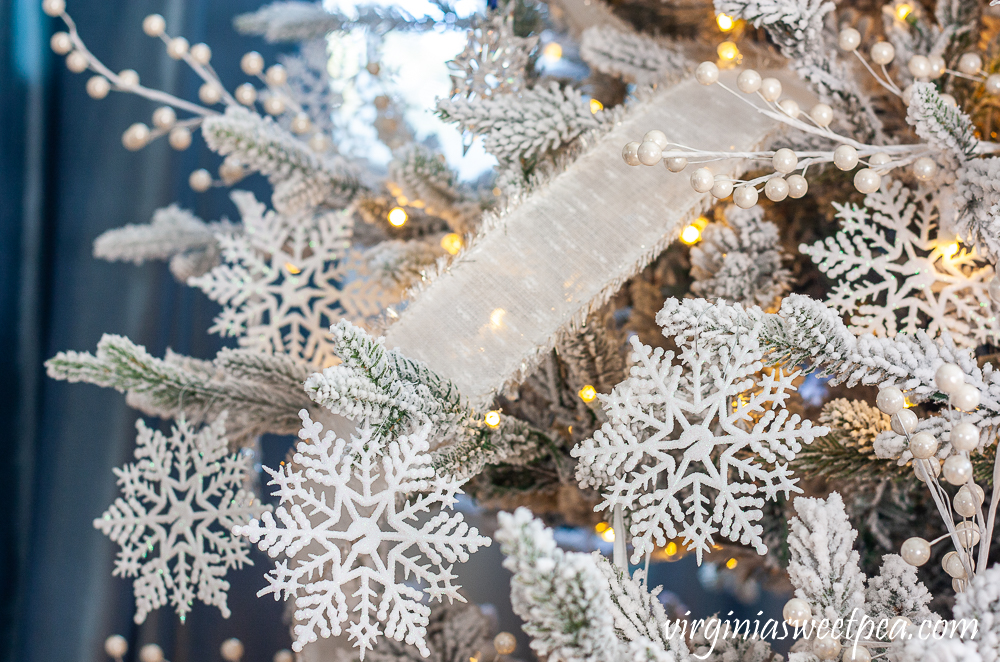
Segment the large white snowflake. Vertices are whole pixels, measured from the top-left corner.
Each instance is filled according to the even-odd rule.
[[[346,630],[362,653],[373,648],[384,623],[384,635],[416,645],[425,657],[429,652],[424,640],[430,609],[423,598],[463,601],[451,571],[455,561],[465,562],[471,553],[492,542],[465,523],[462,514],[442,510],[453,505],[462,482],[435,476],[428,453],[429,426],[388,441],[366,425],[349,441],[337,437],[302,411],[303,426],[293,463],[276,471],[266,467],[281,503],[276,511],[235,529],[274,557],[284,553],[288,560],[279,561],[267,577],[269,585],[258,593],[295,598],[295,651],[322,636],[340,635],[343,623],[351,621]]]
[[[632,336],[632,375],[601,400],[608,419],[598,431],[571,451],[579,460],[577,476],[583,486],[600,487],[604,500],[597,508],[623,507],[629,516],[634,562],[678,535],[700,558],[713,547],[715,533],[754,547],[760,555],[766,552],[760,524],[764,500],[800,491],[787,466],[802,445],[829,431],[789,414],[784,405],[798,373],[787,374],[761,365],[760,322],[752,329],[736,330],[729,345],[698,343],[697,327],[689,335],[675,337],[678,353],[651,348]]]
[[[114,469],[122,494],[94,525],[121,546],[113,572],[114,576],[135,577],[133,585],[136,604],[135,623],[142,623],[150,611],[171,603],[183,622],[196,599],[219,608],[225,618],[231,615],[227,603],[228,582],[223,579],[228,569],[252,564],[247,543],[230,532],[233,526],[244,523],[268,509],[242,488],[248,476],[250,457],[228,453],[224,412],[212,424],[196,430],[180,419],[169,437],[146,427],[141,419],[136,424],[138,435],[134,455],[136,462]]]
[[[850,317],[852,331],[887,336],[924,330],[933,335],[947,331],[958,345],[969,347],[1000,340],[1000,323],[987,290],[994,268],[978,256],[974,248],[961,245],[954,237],[940,236],[938,230],[938,193],[929,190],[913,191],[894,180],[864,199],[866,207],[834,203],[842,229],[834,236],[811,245],[799,246],[828,276],[840,280],[829,295],[828,303]]]
[[[289,217],[268,209],[249,192],[235,191],[231,196],[241,213],[243,224],[241,230],[218,234],[223,262],[205,275],[189,279],[190,283],[224,306],[210,331],[238,338],[241,345],[273,353],[286,353],[320,367],[331,366],[335,357],[328,328],[342,317],[362,325],[380,315],[385,308],[398,300],[400,293],[381,285],[379,279],[368,274],[365,261],[359,252],[348,250],[351,227],[348,213],[338,211],[311,212]]]

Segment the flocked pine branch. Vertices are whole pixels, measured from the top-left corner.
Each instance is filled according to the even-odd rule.
[[[883,559],[878,575],[868,579],[865,594],[865,600],[867,615],[877,622],[899,616],[908,618],[915,623],[919,623],[934,616],[927,607],[932,597],[926,587],[918,580],[916,567],[905,562],[898,554],[886,554]]]
[[[438,244],[416,240],[408,241],[388,240],[379,243],[366,251],[364,257],[373,275],[379,278],[386,287],[399,287],[406,289],[422,279],[426,273],[432,271],[437,261],[445,253]]]
[[[978,251],[993,262],[1000,262],[1000,157],[967,161],[957,173],[953,203],[955,208],[955,231],[966,241],[975,245]]]
[[[588,27],[581,36],[580,57],[594,69],[602,73],[619,77],[628,82],[643,85],[649,85],[680,76],[691,66],[691,62],[678,50],[653,37],[632,31],[622,31],[608,25]]]
[[[213,419],[228,410],[227,430],[231,439],[243,441],[261,433],[292,434],[300,428],[299,411],[312,405],[301,387],[308,374],[308,368],[283,355],[271,355],[243,350],[223,349],[212,363],[170,353],[163,359],[158,359],[125,337],[105,334],[98,344],[96,354],[69,351],[59,353],[45,363],[50,377],[71,382],[84,382],[115,389],[126,394],[129,404],[146,414],[166,418],[176,418],[183,414],[189,422],[196,423]]]
[[[548,86],[540,85],[517,95],[503,95],[474,102],[463,99],[441,100],[438,105],[439,115],[446,121],[458,123],[462,129],[484,137],[484,148],[504,165],[519,164],[527,171],[542,158],[568,145],[583,134],[601,127],[604,111],[592,113],[589,104],[578,91],[552,81]]]
[[[978,144],[971,120],[959,107],[944,100],[933,83],[919,82],[913,83],[911,99],[907,112],[907,121],[924,141],[948,154],[958,162],[962,163],[974,155]]]
[[[225,113],[206,118],[202,125],[202,132],[208,146],[214,151],[224,156],[233,155],[247,168],[267,176],[274,186],[273,205],[284,214],[320,205],[336,208],[345,207],[367,189],[358,171],[339,158],[322,157],[269,118],[262,117],[246,109],[230,106]]]
[[[625,345],[624,339],[615,331],[612,320],[594,316],[582,327],[567,334],[557,343],[556,352],[566,366],[571,387],[575,392],[590,384],[598,393],[609,393],[613,387],[627,377],[627,372],[622,349]]]
[[[433,604],[426,629],[425,640],[431,655],[425,657],[414,645],[388,637],[382,637],[371,651],[365,654],[365,662],[466,662],[473,659],[482,662],[494,662],[497,658],[493,641],[495,629],[491,621],[476,604],[456,603]]]
[[[388,174],[390,193],[404,196],[410,202],[421,201],[427,213],[445,219],[455,231],[464,234],[473,228],[478,222],[483,210],[477,197],[459,182],[457,174],[446,163],[443,156],[418,143],[414,143],[401,151],[389,165]]]
[[[380,434],[396,434],[406,426],[428,421],[433,424],[437,449],[434,453],[434,465],[442,473],[462,478],[475,475],[487,464],[528,462],[538,457],[544,437],[519,420],[504,415],[495,429],[485,424],[483,413],[474,410],[451,382],[432,371],[425,365],[384,347],[384,338],[374,338],[346,320],[342,320],[331,328],[336,354],[343,362],[312,375],[305,382],[306,391],[315,402],[337,414],[356,421],[366,420]]]
[[[237,232],[239,227],[226,221],[206,223],[190,212],[174,205],[155,210],[151,224],[131,224],[104,232],[95,240],[93,250],[95,257],[111,261],[128,261],[139,265],[148,260],[170,260],[171,271],[178,280],[186,281],[188,277],[201,275],[218,264],[220,252],[216,232]]]

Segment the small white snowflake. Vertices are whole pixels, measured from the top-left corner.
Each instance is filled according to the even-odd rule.
[[[136,604],[135,623],[142,623],[150,611],[171,603],[183,622],[196,598],[207,604],[217,606],[226,618],[231,614],[226,602],[229,583],[223,579],[228,569],[251,565],[246,542],[230,533],[233,526],[244,523],[268,509],[243,489],[249,470],[250,457],[229,453],[225,432],[225,412],[210,425],[196,431],[181,418],[169,437],[146,427],[142,420],[137,421],[136,463],[113,469],[123,493],[94,525],[121,546],[112,575],[136,578],[133,583]]]
[[[913,334],[921,330],[935,336],[947,330],[958,346],[969,347],[1000,340],[1000,323],[986,288],[995,271],[970,247],[963,246],[953,237],[938,236],[938,195],[936,191],[913,191],[894,181],[864,198],[866,207],[834,203],[842,229],[835,236],[811,245],[800,245],[800,250],[811,257],[820,270],[839,281],[830,294],[828,303],[851,317],[851,330],[857,334],[868,333],[892,337],[898,333]]]
[[[242,231],[218,234],[223,262],[205,275],[189,279],[188,283],[201,289],[224,308],[209,331],[238,338],[241,345],[272,353],[287,353],[319,367],[330,366],[335,358],[328,328],[343,317],[360,324],[377,317],[388,305],[397,302],[400,292],[382,287],[378,278],[369,277],[364,259],[357,252],[349,251],[350,218],[347,212],[329,211],[287,217],[269,210],[249,192],[235,191],[231,197],[242,215]]]
[[[429,654],[424,638],[430,610],[423,598],[463,601],[451,571],[455,561],[466,562],[470,554],[492,542],[462,520],[462,514],[430,511],[454,505],[461,481],[436,477],[428,455],[430,426],[387,442],[366,425],[349,441],[337,437],[301,410],[303,426],[293,463],[276,471],[266,467],[281,503],[276,511],[235,529],[272,556],[286,555],[266,577],[270,585],[258,593],[295,598],[295,651],[318,638],[341,634],[343,622],[351,621],[346,631],[364,656],[382,633],[379,623],[384,623],[384,635],[415,645],[425,656]],[[349,586],[352,599],[344,592]]]
[[[712,548],[715,533],[753,546],[761,555],[766,552],[760,524],[764,500],[800,491],[787,464],[801,448],[800,442],[808,443],[829,431],[793,416],[783,407],[798,373],[786,374],[778,369],[763,369],[759,322],[751,329],[738,329],[729,343],[710,348],[698,343],[698,330],[676,339],[679,363],[674,363],[674,353],[645,346],[633,335],[632,375],[601,400],[608,422],[571,452],[580,461],[576,475],[583,485],[600,487],[604,500],[598,507],[610,509],[621,504],[630,515],[634,562],[639,562],[644,554],[678,536],[701,557]]]

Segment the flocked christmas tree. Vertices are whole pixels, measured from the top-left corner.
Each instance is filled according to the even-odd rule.
[[[135,578],[136,620],[167,604],[185,618],[194,596],[227,612],[225,572],[245,564],[247,539],[276,559],[262,592],[294,603],[293,649],[342,634],[360,659],[488,660],[512,654],[516,643],[463,597],[454,568],[491,541],[452,509],[463,491],[487,511],[504,509],[495,536],[512,574],[511,599],[536,656],[549,662],[629,660],[758,662],[775,659],[766,635],[718,637],[720,619],[671,621],[648,578],[651,559],[694,551],[700,564],[745,558],[751,573],[782,578],[795,591],[781,618],[800,635],[789,660],[994,660],[1000,658],[994,539],[1000,387],[997,371],[1000,231],[1000,145],[992,142],[1000,85],[997,21],[981,3],[959,0],[855,8],[808,0],[721,0],[694,13],[637,12],[655,1],[608,6],[597,0],[508,1],[470,18],[437,1],[438,18],[411,16],[393,7],[362,6],[350,17],[305,2],[278,2],[235,20],[243,33],[300,43],[299,53],[269,67],[255,51],[241,57],[247,81],[230,89],[212,70],[210,48],[169,34],[163,17],[148,16],[141,28],[203,79],[197,103],[142,86],[134,71],[112,72],[88,51],[62,0],[44,0],[45,12],[66,24],[50,43],[98,100],[117,90],[154,101],[152,124],[134,123],[121,140],[132,151],[164,136],[174,149],[188,149],[197,132],[221,159],[218,174],[191,172],[191,188],[234,187],[251,172],[265,176],[274,189],[270,201],[233,189],[239,221],[205,221],[174,205],[96,239],[95,257],[124,261],[167,260],[172,273],[222,306],[211,332],[236,340],[211,361],[171,354],[159,359],[126,338],[105,335],[94,354],[64,351],[46,363],[51,377],[116,388],[142,413],[176,421],[170,437],[140,425],[134,464],[115,471],[124,494],[95,525],[123,546],[115,574]],[[381,70],[376,54],[387,33],[467,29],[468,45],[447,64],[454,87],[433,111],[497,161],[489,180],[462,181],[432,140],[415,141],[391,74]],[[237,451],[262,433],[298,434],[295,452],[283,466],[264,469],[281,503],[264,511]],[[562,550],[541,519],[592,527],[614,540],[613,557]],[[370,43],[365,67],[339,68],[338,37],[355,32]],[[977,619],[978,631],[928,639],[919,628],[948,618]],[[381,165],[356,149],[361,116],[392,161]],[[832,633],[821,624],[854,617],[886,627]],[[564,49],[581,57],[569,76],[547,67]],[[107,653],[121,659],[125,640],[111,636]],[[227,640],[222,655],[238,661],[243,647]]]

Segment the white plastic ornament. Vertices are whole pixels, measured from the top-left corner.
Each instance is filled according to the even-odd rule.
[[[761,88],[762,78],[758,72],[751,69],[742,71],[737,79],[737,86],[740,91],[749,94],[757,92]]]
[[[723,199],[728,197],[732,194],[734,186],[732,180],[727,177],[719,177],[715,182],[710,192],[712,196],[718,199]]]
[[[267,84],[271,86],[278,87],[285,85],[287,81],[287,71],[283,65],[275,64],[268,68],[266,72],[265,77]]]
[[[959,71],[967,75],[975,75],[979,73],[983,65],[982,57],[977,53],[970,52],[962,55],[959,60],[957,66]]]
[[[838,45],[840,49],[849,52],[856,50],[861,42],[861,35],[859,31],[853,28],[848,27],[840,31],[838,38]]]
[[[789,197],[796,199],[804,197],[808,191],[808,182],[802,175],[796,174],[792,174],[785,179],[789,187]]]
[[[199,43],[191,46],[190,51],[191,57],[199,64],[204,66],[209,64],[212,55],[210,47],[204,43]]]
[[[938,167],[935,161],[929,157],[924,156],[915,160],[912,165],[912,171],[914,176],[921,181],[927,181],[933,178],[937,173]]]
[[[671,172],[680,172],[684,170],[688,163],[687,159],[683,157],[671,157],[664,160],[665,167]]]
[[[104,641],[104,649],[108,656],[117,659],[121,659],[128,652],[128,645],[126,639],[120,635],[111,635]]]
[[[921,55],[916,55],[912,57],[907,65],[909,71],[916,79],[928,79],[932,76],[933,70],[932,65],[928,57]]]
[[[848,171],[857,166],[859,159],[857,151],[853,146],[847,145],[840,145],[834,150],[833,161],[835,166],[841,170]]]
[[[770,77],[762,80],[760,91],[760,93],[765,100],[773,102],[777,100],[780,96],[782,91],[782,86],[779,80],[775,78]]]
[[[170,106],[163,106],[156,109],[152,115],[152,122],[155,127],[166,130],[172,128],[176,122],[177,117],[175,111]]]
[[[213,105],[219,103],[222,97],[222,93],[218,86],[214,83],[206,82],[200,86],[198,94],[201,101],[207,105]]]
[[[1000,74],[991,74],[985,81],[984,87],[987,94],[996,95],[1000,95]]]
[[[658,164],[662,157],[662,148],[656,143],[652,141],[645,141],[639,144],[637,152],[638,158],[641,163],[648,166],[653,166]]]
[[[148,142],[150,134],[149,128],[144,123],[133,123],[123,134],[122,139],[122,143],[125,148],[131,151],[136,151],[143,148]]]
[[[951,394],[957,391],[964,383],[964,379],[965,375],[963,371],[958,365],[949,363],[944,363],[935,371],[935,384],[940,391],[946,394]]]
[[[84,54],[79,51],[71,51],[66,58],[66,65],[69,70],[74,73],[81,73],[87,70],[89,66],[88,60]]]
[[[924,565],[929,560],[931,553],[931,547],[928,541],[919,537],[911,537],[902,544],[900,551],[900,555],[907,564],[917,567]]]
[[[255,102],[257,98],[257,91],[253,84],[249,83],[245,83],[240,85],[235,89],[234,94],[235,99],[240,103],[246,106],[252,106]]]
[[[980,390],[971,384],[964,384],[949,396],[949,401],[952,406],[962,411],[970,412],[976,409],[980,402]]]
[[[143,19],[142,28],[145,34],[151,37],[159,37],[164,33],[166,25],[164,17],[158,14],[150,14]]]
[[[901,390],[895,387],[882,387],[876,397],[876,405],[885,414],[891,416],[904,408],[905,404],[905,398]]]
[[[801,110],[797,102],[792,99],[787,98],[782,100],[778,103],[779,108],[787,115],[793,119],[798,119],[801,113]]]
[[[68,33],[60,31],[53,34],[50,40],[50,47],[57,55],[67,55],[73,48],[72,40]]]
[[[914,434],[910,440],[908,448],[914,457],[918,459],[927,459],[933,457],[936,453],[939,446],[938,442],[932,434],[925,432]]]
[[[631,166],[637,166],[641,164],[641,162],[638,157],[638,150],[640,143],[636,141],[630,141],[623,147],[622,156],[625,163]]]
[[[643,137],[642,142],[652,141],[658,145],[662,151],[664,149],[669,145],[669,141],[666,135],[661,131],[655,129],[647,132]]]
[[[244,654],[244,646],[240,640],[236,638],[231,638],[226,640],[221,644],[220,649],[221,656],[228,662],[239,662]]]
[[[966,484],[972,477],[973,473],[973,468],[969,459],[963,455],[951,455],[945,461],[943,467],[943,474],[946,481],[951,484],[958,486]]]
[[[256,51],[250,51],[243,55],[240,63],[241,69],[245,74],[253,76],[259,75],[264,70],[264,61],[262,56]]]
[[[714,175],[706,166],[693,171],[691,178],[691,185],[694,190],[699,193],[705,193],[710,191],[715,183]]]
[[[719,69],[714,63],[706,61],[699,64],[695,72],[695,77],[698,82],[703,85],[711,85],[717,82],[719,77]]]
[[[130,69],[126,69],[118,72],[119,83],[126,88],[138,86],[140,79],[138,73],[134,70]]]
[[[784,174],[791,173],[796,167],[798,163],[798,158],[796,154],[793,150],[786,148],[779,148],[772,157],[772,165],[777,172]]]
[[[963,521],[955,525],[957,537],[960,545],[969,550],[980,543],[981,536],[979,529],[972,521]]]
[[[186,150],[191,145],[192,139],[192,135],[189,129],[185,127],[175,127],[170,132],[168,136],[168,142],[172,148],[178,151]]]
[[[103,76],[97,75],[91,77],[86,84],[86,90],[89,96],[94,99],[102,99],[106,97],[110,91],[111,87],[110,82]]]
[[[834,114],[831,106],[823,103],[818,103],[811,108],[809,115],[820,127],[828,127],[832,122]]]
[[[807,624],[812,617],[810,605],[805,600],[798,598],[792,598],[784,605],[782,613],[785,622],[793,626],[803,626]]]
[[[139,650],[139,658],[140,662],[164,662],[164,654],[161,648],[155,644],[146,644]]]
[[[970,423],[959,423],[952,428],[949,439],[954,449],[961,452],[969,452],[974,450],[978,447],[980,438],[980,431],[976,426]]]
[[[759,194],[753,186],[747,185],[743,185],[735,189],[733,196],[733,202],[739,207],[743,209],[747,209],[751,208],[757,204],[759,198]]]
[[[872,61],[879,65],[885,66],[892,62],[895,56],[895,50],[892,44],[888,42],[878,42],[873,45],[870,51],[870,54]]]
[[[898,434],[905,435],[912,434],[916,427],[917,421],[917,416],[911,409],[902,409],[891,417],[890,422],[892,430]]]
[[[170,40],[167,44],[166,50],[169,57],[176,60],[180,60],[187,54],[189,47],[188,41],[182,37],[177,37]]]
[[[874,170],[870,168],[864,168],[857,171],[854,177],[854,186],[860,193],[867,194],[873,193],[879,190],[881,183],[881,176]]]
[[[43,0],[42,7],[43,12],[50,17],[57,17],[64,13],[65,9],[65,4],[64,0]]]
[[[197,192],[204,192],[211,188],[213,182],[211,174],[206,169],[198,169],[191,173],[189,177],[189,184],[192,189]]]
[[[812,645],[812,651],[816,656],[822,660],[834,660],[839,654],[842,647],[840,641],[834,638],[830,633],[825,636],[815,638]]]
[[[770,200],[774,202],[779,202],[785,199],[789,193],[789,186],[785,179],[778,177],[771,177],[766,183],[764,188],[765,196]]]

